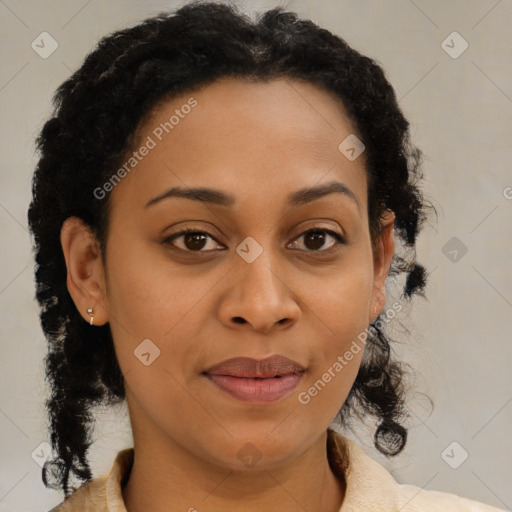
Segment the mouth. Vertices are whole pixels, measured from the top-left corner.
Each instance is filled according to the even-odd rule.
[[[210,368],[203,373],[218,389],[241,401],[256,403],[265,403],[274,402],[288,395],[297,387],[307,369],[298,363],[283,356],[277,355],[261,360],[243,357],[233,358],[222,362]]]
[[[211,367],[204,372],[210,375],[223,375],[251,379],[262,379],[280,377],[288,375],[300,373],[305,371],[305,367],[293,360],[281,355],[273,355],[263,359],[259,360],[247,357],[236,357],[221,362]]]
[[[214,375],[206,374],[207,378],[220,390],[237,399],[246,402],[263,404],[279,400],[290,394],[298,385],[302,377],[302,373],[295,373],[286,375],[264,378],[252,378],[236,377],[225,375]]]

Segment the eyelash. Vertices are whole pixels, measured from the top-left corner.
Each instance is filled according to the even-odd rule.
[[[322,256],[326,256],[331,254],[339,249],[341,245],[345,245],[346,241],[344,237],[338,233],[332,230],[319,226],[313,226],[296,237],[294,241],[307,234],[314,232],[320,232],[329,234],[337,241],[330,249],[324,250],[300,250],[300,252],[310,253],[314,253]],[[163,240],[163,244],[171,246],[174,249],[187,253],[210,254],[211,252],[202,250],[194,251],[177,248],[172,245],[172,241],[179,237],[190,233],[206,235],[220,244],[216,238],[206,231],[194,228],[186,228],[170,236]]]

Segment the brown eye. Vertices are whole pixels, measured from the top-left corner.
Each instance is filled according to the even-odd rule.
[[[209,236],[202,233],[188,233],[184,235],[183,241],[186,247],[191,250],[199,250],[203,248],[208,237]]]
[[[296,240],[298,240],[303,237],[304,239],[303,245],[305,246],[305,251],[318,252],[328,254],[338,249],[338,246],[345,243],[344,238],[339,234],[331,230],[322,228],[313,228],[301,234]],[[335,241],[328,246],[327,249],[322,249],[329,241],[329,237],[334,239]]]
[[[202,250],[206,247],[209,240],[216,240],[213,236],[206,232],[193,229],[186,229],[170,236],[163,241],[164,244],[170,245],[180,250],[187,252],[210,252],[207,250]],[[213,250],[218,246],[213,243],[211,249]],[[178,245],[174,242],[181,239],[181,244]]]
[[[163,243],[183,252],[196,253],[205,253],[214,252],[219,246],[212,242],[209,250],[204,249],[208,246],[209,240],[218,242],[213,236],[206,232],[191,228],[187,228],[166,238]],[[346,243],[344,237],[332,230],[321,228],[314,228],[304,232],[292,243],[297,245],[297,240],[304,238],[303,246],[306,248],[300,250],[304,252],[311,252],[323,255],[327,255],[337,250],[339,246]],[[326,248],[322,248],[329,242],[329,239],[335,239]]]
[[[325,243],[326,238],[326,234],[323,232],[314,230],[316,231],[311,231],[306,234],[304,239],[305,245],[308,249],[315,250],[320,250]]]

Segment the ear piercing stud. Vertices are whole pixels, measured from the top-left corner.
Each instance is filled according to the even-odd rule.
[[[91,327],[93,324],[94,312],[93,307],[92,309],[91,307],[87,309],[87,313],[89,314],[90,318],[90,323]]]

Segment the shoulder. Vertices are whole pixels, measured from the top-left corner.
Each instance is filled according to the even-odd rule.
[[[426,490],[414,485],[402,484],[397,484],[397,498],[399,509],[403,512],[446,512],[454,511],[459,512],[504,512],[504,509],[499,509],[495,507],[451,493],[432,490]]]
[[[124,505],[122,493],[123,483],[129,475],[134,459],[134,448],[127,448],[118,452],[111,468],[108,473],[83,484],[70,495],[61,503],[48,512],[126,512]]]
[[[81,512],[107,512],[106,481],[106,474],[82,485],[77,489],[63,501],[48,512],[77,512],[78,510]]]
[[[424,489],[418,486],[398,483],[387,469],[369,456],[353,441],[337,432],[329,430],[328,445],[329,455],[336,473],[345,479],[346,485],[346,493],[340,512],[378,511],[383,512],[399,511],[404,512],[504,512],[504,510],[456,495],[445,492]]]

